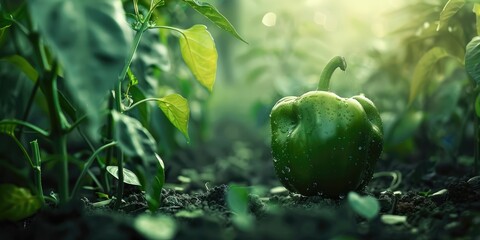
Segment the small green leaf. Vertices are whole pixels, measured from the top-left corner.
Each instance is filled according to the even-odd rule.
[[[231,23],[213,6],[211,4],[203,2],[200,2],[196,0],[183,0],[198,12],[207,18],[215,24],[220,28],[228,32],[238,39],[246,43],[247,43],[238,33]]]
[[[205,214],[203,210],[201,209],[195,209],[197,210],[190,211],[186,210],[182,210],[176,213],[175,216],[175,217],[180,218],[185,218],[190,219],[199,218],[205,216]]]
[[[480,36],[476,36],[468,43],[466,47],[465,62],[465,69],[466,71],[469,75],[475,82],[477,86],[480,85]]]
[[[208,31],[206,26],[202,25],[195,25],[188,30],[177,29],[182,33],[182,37],[180,37],[180,44],[182,56],[185,62],[190,69],[197,80],[211,92],[216,78],[217,60],[218,56],[214,41],[212,37]]]
[[[288,193],[288,191],[285,187],[281,186],[276,186],[278,187],[275,187],[271,189],[270,188],[270,193],[275,195],[276,194],[281,194]]]
[[[410,89],[409,104],[411,104],[415,98],[419,95],[422,87],[431,79],[430,75],[436,64],[440,60],[446,57],[452,56],[444,49],[439,47],[434,47],[424,54],[416,66],[414,71]]]
[[[182,132],[189,142],[188,128],[188,124],[190,112],[187,100],[178,94],[172,94],[158,100],[158,104],[160,108],[169,120],[176,128]]]
[[[252,226],[252,217],[250,213],[248,208],[249,204],[249,192],[248,188],[242,186],[230,185],[228,189],[226,198],[229,209],[234,213],[233,220],[234,224],[238,227],[244,230],[251,230]]]
[[[173,239],[175,235],[177,227],[176,223],[172,217],[165,215],[152,216],[151,214],[143,214],[137,217],[136,217],[133,225],[137,231],[141,233],[145,238],[149,239],[162,240],[166,240]]]
[[[393,225],[401,223],[407,223],[407,218],[406,216],[396,215],[392,215],[386,214],[381,216],[381,221],[386,224],[391,225]]]
[[[123,168],[123,172],[124,178],[123,182],[132,185],[141,186],[141,185],[137,177],[132,171],[125,168]],[[111,175],[118,179],[118,166],[107,166],[106,169]]]
[[[25,188],[18,187],[14,185],[10,184],[0,184],[0,221],[5,220],[14,221],[18,221],[30,216],[37,212],[41,206],[41,201],[37,196],[33,196],[29,190]]]
[[[19,68],[28,78],[34,82],[36,82],[38,77],[38,73],[24,57],[17,55],[14,55],[6,57],[0,59],[0,61],[4,61],[9,63]]]
[[[237,214],[247,214],[248,212],[248,196],[249,192],[247,188],[242,186],[230,185],[228,189],[227,196],[227,203],[231,211]]]
[[[445,5],[443,9],[440,14],[440,18],[436,30],[439,31],[443,26],[448,24],[448,22],[452,16],[453,16],[464,6],[465,2],[465,0],[449,0]]]
[[[380,208],[380,207],[379,203],[377,199],[371,196],[365,196],[363,197],[354,192],[349,192],[348,197],[348,202],[350,206],[355,212],[361,216],[366,218],[366,219],[370,220],[374,218],[378,215]]]
[[[138,84],[138,80],[133,73],[130,68],[129,66],[127,73],[129,80],[130,80],[129,85],[130,86],[134,86]]]

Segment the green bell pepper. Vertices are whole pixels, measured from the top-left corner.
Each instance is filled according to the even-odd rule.
[[[345,58],[337,56],[330,61],[322,72],[317,91],[310,91],[299,97],[288,96],[281,99],[274,105],[270,115],[272,139],[271,144],[275,171],[281,182],[288,190],[308,196],[315,195],[321,195],[333,198],[343,196],[350,191],[363,189],[371,180],[376,162],[382,152],[383,144],[383,131],[381,118],[374,104],[364,96],[360,95],[349,98],[342,98],[333,93],[328,91],[330,79],[336,68],[346,69]]]

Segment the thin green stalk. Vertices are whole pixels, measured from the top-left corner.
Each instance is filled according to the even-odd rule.
[[[374,173],[372,178],[385,177],[392,177],[392,180],[390,186],[386,189],[392,191],[396,189],[400,184],[402,181],[402,176],[401,172],[397,171],[383,171],[385,172],[380,172]]]
[[[60,159],[59,174],[59,203],[64,204],[69,200],[69,179],[68,166],[67,143],[66,129],[65,122],[61,120],[64,119],[63,114],[60,107],[58,94],[56,69],[57,65],[55,64],[51,71],[47,72],[45,80],[45,94],[48,106],[50,117],[51,130],[50,137],[52,139],[54,154]]]
[[[34,176],[34,180],[36,188],[36,192],[40,198],[40,200],[43,207],[45,204],[45,200],[43,192],[42,182],[41,173],[41,163],[40,152],[37,140],[33,140],[35,141],[30,142],[32,149],[34,160],[34,172],[33,170]]]
[[[121,83],[125,78],[127,74],[129,68],[133,59],[133,57],[139,45],[141,38],[143,34],[149,27],[149,21],[153,11],[149,11],[149,12],[145,19],[140,28],[136,33],[134,37],[133,44],[132,48],[131,48],[129,53],[125,62],[125,64],[119,76],[119,85],[120,87],[115,89],[115,95],[117,107],[117,111],[122,110],[119,107],[121,103]]]
[[[105,165],[101,169],[101,176],[103,176],[103,181],[105,188],[106,192],[110,194],[110,181],[107,173],[106,166],[110,165],[113,155],[113,149],[109,148],[107,152],[105,161]],[[107,124],[106,141],[113,141],[113,131],[114,123],[113,119],[112,114],[109,114],[108,117]],[[108,107],[112,112],[114,108],[114,100],[112,95],[109,99]]]
[[[30,129],[40,134],[45,137],[49,137],[49,133],[45,130],[44,130],[39,127],[32,124],[31,123],[15,119],[6,119],[0,121],[0,124],[11,124],[20,125]]]
[[[176,27],[166,26],[151,26],[147,29],[164,29],[171,30],[175,31],[179,33],[184,37],[186,37],[186,36],[181,29],[175,28]]]
[[[84,140],[87,144],[91,150],[93,152],[97,151],[96,150],[91,142],[84,133],[81,129],[82,128],[77,128],[77,130],[80,135]],[[95,179],[95,180],[101,189],[102,192],[105,192],[105,189],[108,189],[107,192],[109,192],[109,191],[108,185],[104,187],[103,184],[102,184]],[[98,163],[99,162],[100,164],[100,160],[97,154],[96,158]],[[90,174],[90,171],[89,174],[92,178],[94,178],[93,174]],[[101,176],[103,176],[102,173]]]
[[[33,169],[35,169],[35,167],[34,163],[31,158],[27,151],[19,140],[14,136],[12,136],[13,139],[22,152],[32,168]]]
[[[26,121],[27,120],[31,110],[31,108],[33,104],[34,99],[39,88],[39,81],[36,81],[34,86],[29,97],[27,104],[27,106],[24,112],[22,119],[22,121]],[[19,136],[21,136],[23,131],[23,126],[21,126],[19,130]]]
[[[81,123],[87,119],[88,115],[83,115],[70,125],[69,125],[65,131],[67,133],[69,133],[76,129],[80,129],[78,127]],[[99,113],[105,114],[109,112],[106,110]]]
[[[55,136],[53,142],[54,146],[53,148],[55,153],[60,159],[59,185],[59,203],[64,204],[68,202],[69,198],[69,176],[68,167],[67,142],[67,137],[64,135],[60,135],[56,137]]]
[[[131,49],[123,69],[119,77],[119,81],[116,89],[115,90],[115,110],[119,112],[123,112],[121,100],[121,96],[122,82],[125,78],[128,71],[128,69],[131,64],[134,55],[139,45],[142,36],[144,31],[148,28],[148,22],[151,15],[150,11],[145,20],[142,24],[141,28],[137,31],[134,38],[133,45]],[[119,170],[118,175],[119,180],[117,186],[117,195],[116,193],[117,201],[114,208],[117,208],[120,206],[121,200],[123,196],[123,187],[124,189],[123,180],[124,176],[123,175],[123,152],[119,149],[117,149],[116,154],[117,161]]]
[[[101,192],[105,193],[104,189],[102,185],[98,179],[95,175],[91,170],[88,170],[87,172],[90,177],[93,181],[98,187]]]
[[[116,142],[112,142],[102,146],[95,151],[85,163],[81,173],[77,179],[76,183],[72,191],[72,197],[75,197],[81,184],[83,180],[83,179],[88,172],[89,169],[95,159],[99,153],[108,148],[111,147],[115,146],[117,144]]]
[[[127,74],[129,68],[133,59],[133,57],[138,47],[142,36],[144,32],[149,28],[149,24],[150,18],[153,12],[152,8],[148,13],[143,22],[140,28],[136,33],[134,37],[133,45],[126,60],[124,67],[121,72],[119,76],[117,88],[116,86],[115,91],[115,110],[119,112],[123,112],[121,101],[122,82],[125,78]],[[123,179],[124,179],[123,172],[123,153],[121,149],[117,149],[116,154],[118,165],[118,176],[117,193],[116,195],[117,199],[115,204],[115,208],[119,208],[123,197],[123,190],[124,186]]]
[[[124,189],[124,185],[123,162],[123,156],[124,158],[123,152],[119,149],[117,149],[116,153],[118,165],[118,178],[117,187],[116,191],[117,191],[115,204],[114,208],[117,209],[120,207],[122,201]]]
[[[329,61],[323,70],[321,74],[317,90],[320,91],[328,91],[331,77],[336,69],[339,68],[344,71],[345,71],[347,66],[345,58],[340,56],[336,56]]]
[[[143,99],[133,104],[129,107],[123,110],[126,112],[134,108],[140,104],[150,101],[162,101],[162,99],[160,98],[147,98]]]

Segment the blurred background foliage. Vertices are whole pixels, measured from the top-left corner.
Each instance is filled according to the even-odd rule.
[[[394,167],[397,162],[434,166],[441,161],[472,166],[474,133],[473,128],[474,86],[465,73],[463,65],[452,58],[440,60],[428,74],[418,96],[409,103],[414,71],[422,56],[434,47],[442,47],[451,55],[460,59],[464,58],[466,44],[476,35],[476,21],[472,3],[468,2],[443,26],[437,30],[440,13],[447,1],[441,0],[373,1],[355,1],[299,0],[294,2],[269,0],[258,1],[224,0],[208,1],[228,18],[248,44],[243,43],[215,26],[179,1],[171,0],[154,15],[155,23],[186,29],[197,23],[205,24],[214,37],[219,55],[217,79],[212,93],[201,87],[183,62],[174,33],[163,30],[152,30],[145,34],[133,63],[132,70],[141,83],[130,91],[134,100],[142,95],[159,97],[175,92],[188,99],[191,112],[189,130],[191,140],[188,144],[182,134],[174,128],[154,105],[137,109],[135,113],[156,139],[167,170],[167,182],[174,187],[196,189],[227,182],[273,186],[280,185],[274,176],[270,150],[270,136],[269,113],[275,102],[283,96],[296,95],[315,89],[323,66],[335,55],[343,55],[348,61],[347,71],[334,74],[330,89],[344,98],[362,93],[375,102],[384,122],[385,138],[385,149],[381,160],[384,166]],[[0,63],[0,118],[15,117],[20,118],[33,85],[20,71],[15,71],[7,64]],[[8,29],[2,32],[0,56],[6,56],[19,49],[27,56],[30,49],[24,47],[19,31]],[[42,98],[37,96],[35,108],[27,119],[41,125],[41,116],[47,116]],[[1,157],[10,158],[12,149],[2,135]],[[133,13],[132,1],[123,1],[127,12]],[[15,10],[15,3],[7,1],[9,6]],[[140,1],[145,8],[150,1]]]

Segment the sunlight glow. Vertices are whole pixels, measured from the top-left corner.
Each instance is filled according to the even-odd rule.
[[[262,20],[262,22],[265,26],[270,27],[272,27],[276,25],[276,18],[277,18],[276,14],[272,12],[269,12],[265,14]]]

